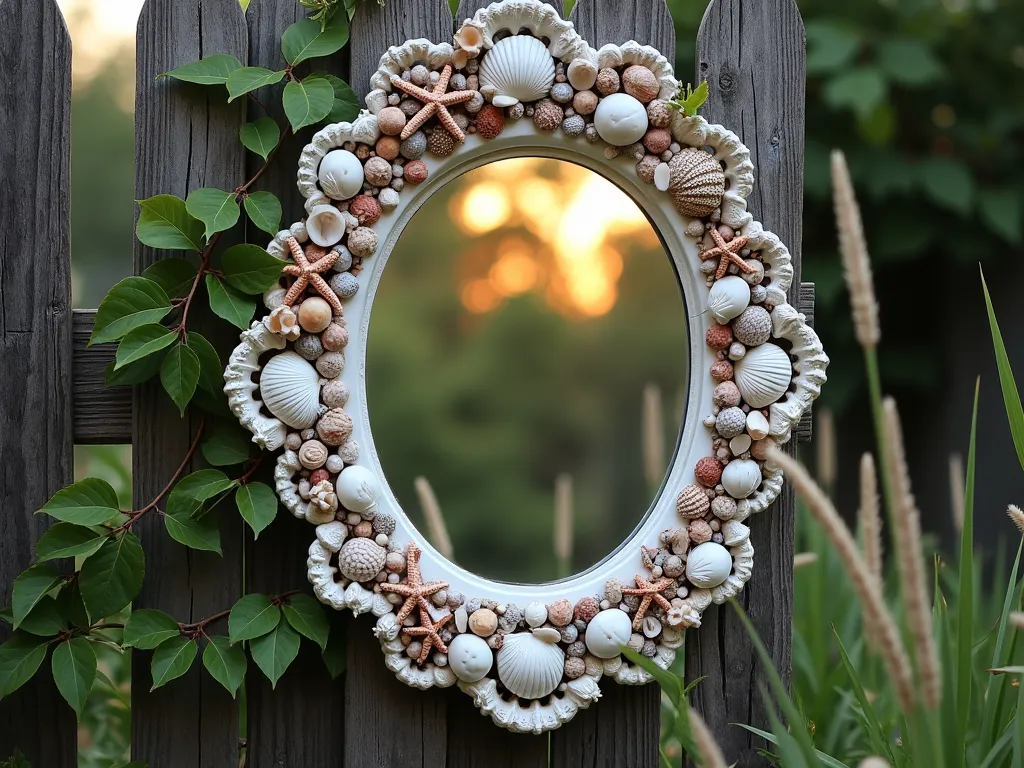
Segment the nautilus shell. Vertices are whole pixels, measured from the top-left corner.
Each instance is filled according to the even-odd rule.
[[[288,351],[277,355],[270,359],[263,369],[260,379],[260,389],[264,403],[270,412],[290,427],[297,429],[304,429],[312,426],[320,413],[319,391],[320,393],[319,375],[314,367],[295,352]]]
[[[506,635],[497,659],[499,679],[510,692],[523,699],[537,699],[552,693],[560,683],[564,667],[564,654],[557,644],[560,636],[557,630],[549,627],[534,630],[530,633],[523,632]]]
[[[779,400],[788,390],[793,374],[792,363],[787,352],[772,342],[748,349],[744,357],[734,364],[734,380],[744,401],[753,408],[764,408]]]
[[[479,71],[480,92],[496,106],[503,108],[522,102],[530,102],[546,97],[556,76],[553,60],[545,45],[538,39],[528,35],[516,35],[502,40],[483,56]]]

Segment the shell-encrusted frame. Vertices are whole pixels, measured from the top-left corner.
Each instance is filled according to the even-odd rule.
[[[359,208],[376,212],[362,221],[356,205],[329,199],[319,182],[320,164],[331,151],[360,149],[365,164],[383,137],[377,114],[398,102],[392,78],[404,78],[418,64],[434,72],[484,56],[508,34],[529,34],[542,40],[558,66],[622,70],[633,65],[647,69],[650,92],[665,102],[675,98],[679,87],[670,63],[655,49],[632,41],[595,50],[551,6],[532,0],[505,0],[480,10],[460,28],[454,43],[412,40],[388,49],[372,77],[365,109],[354,122],[331,125],[317,133],[301,155],[297,181],[308,215],[342,216],[347,246],[357,237],[376,246],[357,256],[352,272],[359,289],[344,299],[344,315],[333,320],[347,331],[337,388],[348,391],[342,407],[352,422],[330,470],[314,470],[327,480],[315,504],[310,495],[310,468],[299,455],[316,431],[291,429],[262,409],[254,379],[262,356],[290,346],[267,322],[255,321],[232,356],[225,375],[232,410],[262,448],[284,449],[276,461],[275,486],[283,505],[295,516],[317,524],[306,566],[316,597],[334,609],[373,614],[386,665],[404,683],[420,689],[458,685],[493,722],[515,731],[537,733],[557,728],[600,697],[603,676],[623,684],[649,683],[651,675],[590,635],[590,628],[631,626],[630,643],[639,633],[644,653],[663,669],[672,663],[686,628],[698,629],[702,611],[739,593],[752,574],[754,553],[746,520],[776,499],[784,483],[779,467],[751,455],[748,428],[734,456],[717,433],[716,414],[744,403],[725,403],[721,384],[731,381],[732,362],[745,352],[712,345],[712,337],[732,330],[715,324],[706,308],[712,278],[700,259],[711,234],[746,237],[746,257],[761,260],[765,275],[756,300],[770,315],[771,338],[793,362],[790,384],[760,411],[757,442],[784,443],[821,389],[828,360],[815,333],[786,298],[794,275],[789,252],[780,239],[752,219],[745,204],[755,179],[749,151],[731,131],[674,109],[666,123],[674,148],[660,162],[690,147],[708,152],[725,183],[715,212],[695,219],[681,214],[663,184],[642,178],[634,151],[568,132],[540,130],[530,118],[508,119],[494,136],[470,132],[449,156],[422,155],[421,183],[407,182],[362,192],[372,198]],[[483,578],[445,559],[414,527],[389,488],[374,445],[367,402],[365,359],[373,302],[390,254],[408,222],[433,194],[455,178],[481,165],[524,155],[573,161],[612,181],[633,198],[659,232],[676,273],[689,315],[688,399],[678,447],[661,492],[629,538],[602,562],[570,578],[543,585],[506,584]],[[482,631],[492,663],[480,678],[440,650],[413,658],[411,634],[433,633],[450,645],[463,635],[478,650],[481,642],[465,624],[479,610],[504,617],[500,630]],[[669,557],[683,563],[699,544],[673,537],[696,520],[713,532],[719,577],[712,579],[678,575],[638,608],[646,584],[666,582]],[[534,638],[515,638],[518,665],[564,663],[565,673],[557,687],[536,699],[516,696],[514,679],[499,676],[505,638],[529,632]],[[701,474],[700,464],[722,467],[737,459],[757,468],[758,486],[744,497],[733,499],[716,478]],[[305,220],[276,235],[267,252],[283,260],[318,234]],[[351,579],[342,572],[349,544],[356,557],[387,557]],[[407,593],[436,595],[441,581],[446,600],[426,599],[397,616]],[[287,313],[284,284],[263,296],[268,309]],[[715,518],[707,507],[724,494],[728,513]],[[708,370],[725,360],[729,375],[713,379]],[[769,320],[759,309],[764,334]]]

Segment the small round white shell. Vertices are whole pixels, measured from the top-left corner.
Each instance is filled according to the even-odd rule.
[[[760,468],[756,461],[737,459],[728,463],[722,473],[721,484],[729,495],[737,499],[742,499],[751,495],[761,485],[762,477]]]
[[[525,620],[528,625],[533,628],[539,627],[547,621],[547,609],[544,603],[539,601],[534,601],[527,605],[524,614]]]
[[[722,545],[712,542],[706,542],[696,547],[689,553],[686,569],[687,579],[696,587],[703,589],[711,589],[723,583],[729,576],[732,570],[732,558],[728,550]]]
[[[448,659],[450,667],[460,681],[472,683],[482,680],[489,672],[493,663],[493,653],[484,639],[473,634],[459,634],[448,645]]]
[[[346,200],[355,196],[361,191],[364,180],[364,172],[362,164],[355,154],[346,150],[339,150],[330,151],[322,160],[319,168],[318,177],[321,188],[328,197],[334,200]]]
[[[339,501],[345,509],[359,514],[365,517],[373,517],[371,513],[376,511],[376,507],[380,492],[380,485],[375,475],[369,470],[362,466],[354,465],[346,468],[340,473],[335,485],[335,491]]]
[[[648,119],[645,107],[640,101],[624,93],[614,93],[601,100],[594,114],[594,124],[599,136],[606,142],[614,146],[628,146],[641,140],[648,129]]]
[[[735,363],[734,370],[734,380],[745,402],[753,408],[764,408],[782,398],[789,388],[793,374],[792,363],[787,353],[781,347],[769,342],[749,349],[743,358]],[[745,285],[739,277],[735,278]]]
[[[310,239],[317,245],[323,247],[330,247],[339,243],[345,234],[346,228],[345,219],[341,211],[331,205],[320,205],[312,209],[306,222],[306,228]]]
[[[498,675],[503,685],[513,694],[523,699],[537,699],[552,693],[561,681],[564,665],[564,654],[557,643],[536,634],[543,632],[543,628],[530,633],[515,633],[506,635],[497,657]],[[558,634],[556,630],[553,635],[557,639]]]
[[[711,315],[717,323],[724,324],[740,315],[750,302],[750,285],[738,276],[727,276],[716,281],[712,286],[708,295],[708,309]]]
[[[588,59],[582,58],[577,58],[570,63],[566,71],[567,78],[572,87],[578,91],[588,90],[594,86],[597,78],[598,70],[595,64]]]
[[[768,435],[770,427],[768,420],[759,410],[753,410],[748,413],[746,420],[746,431],[753,440],[758,440],[762,439]]]
[[[314,367],[295,352],[288,351],[276,355],[267,362],[262,371],[260,379],[260,391],[265,405],[269,411],[287,425],[295,429],[304,429],[312,426],[320,412],[319,394],[320,390],[319,375]]]
[[[621,651],[621,646],[628,642],[632,633],[631,621],[628,615],[618,608],[611,608],[597,613],[587,627],[585,638],[586,648],[595,656],[602,659],[608,659],[619,655]]]

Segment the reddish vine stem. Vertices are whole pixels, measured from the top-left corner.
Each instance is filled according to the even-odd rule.
[[[205,626],[227,617],[231,614],[231,609],[226,609],[195,622],[189,623],[178,622],[182,634],[193,637],[201,635],[205,636]],[[297,594],[300,594],[301,590],[291,590],[271,597],[270,600],[273,605],[279,606],[289,598]]]
[[[252,463],[248,470],[237,479],[240,485],[244,486],[250,478],[261,465],[265,454],[261,453]]]

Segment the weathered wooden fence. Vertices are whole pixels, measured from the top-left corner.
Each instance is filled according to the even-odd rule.
[[[31,562],[32,545],[48,523],[34,513],[56,489],[72,481],[72,444],[133,443],[134,497],[148,501],[158,492],[184,455],[197,425],[180,417],[156,386],[107,391],[102,379],[114,345],[85,349],[94,313],[70,310],[69,176],[70,42],[55,0],[0,0],[0,301],[0,500],[0,599],[9,602],[12,579]],[[348,671],[332,684],[314,653],[302,654],[273,692],[258,670],[247,677],[247,729],[240,733],[238,705],[196,665],[186,677],[151,694],[148,653],[135,653],[132,687],[132,755],[155,768],[234,768],[243,750],[252,768],[318,768],[330,766],[657,766],[659,690],[604,684],[604,699],[549,738],[508,734],[490,724],[459,691],[414,692],[386,671],[367,619],[349,620]],[[211,53],[228,52],[253,65],[281,69],[280,33],[303,12],[295,0],[254,0],[246,15],[235,0],[147,0],[138,27],[136,138],[136,197],[168,192],[183,197],[198,187],[234,188],[254,171],[236,137],[246,106],[156,75]],[[796,273],[791,302],[813,313],[813,287],[799,283],[804,91],[803,29],[794,0],[711,0],[699,33],[697,80],[708,79],[712,96],[704,114],[737,130],[753,152],[759,176],[750,204],[753,214],[790,244]],[[224,533],[224,557],[187,550],[158,531],[155,518],[140,529],[147,556],[147,580],[135,606],[158,607],[187,622],[224,609],[246,590],[276,593],[302,586],[310,529],[283,515],[256,544],[234,522]],[[687,677],[707,675],[693,697],[729,757],[744,766],[759,764],[752,738],[730,722],[768,726],[758,691],[762,675],[750,644],[730,612],[712,608],[686,645]],[[793,498],[786,494],[752,526],[759,568],[744,594],[749,611],[780,669],[789,677],[792,602]],[[385,8],[366,0],[359,4],[349,47],[328,64],[363,96],[383,50],[408,38],[450,39],[455,20],[444,0],[389,0]],[[62,768],[76,764],[74,718],[44,674],[0,705],[0,759],[19,747],[35,768]],[[579,0],[570,17],[592,46],[635,39],[674,57],[675,31],[664,0]],[[293,178],[302,139],[293,139],[260,183],[283,199],[287,219],[303,211]],[[140,272],[158,256],[137,245],[134,266]],[[486,2],[464,0],[454,17],[461,21]],[[267,236],[240,227],[230,237],[262,243]],[[234,344],[230,330],[213,338],[223,353]]]

